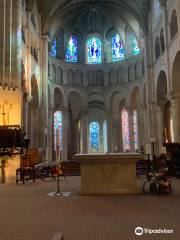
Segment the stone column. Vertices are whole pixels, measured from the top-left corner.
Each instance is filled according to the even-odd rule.
[[[127,108],[128,114],[129,129],[130,136],[129,134],[130,140],[130,152],[135,152],[134,139],[134,133],[133,118],[133,110],[131,108]]]
[[[171,100],[171,104],[172,116],[173,128],[174,138],[174,142],[176,142],[180,143],[180,98],[175,98]]]
[[[146,121],[148,120],[145,120],[146,110],[147,109],[143,108],[143,105],[139,105],[138,109],[137,110],[137,122],[138,138],[138,148],[141,149],[141,145],[142,147],[145,143],[147,138]]]
[[[164,123],[164,106],[162,103],[161,105],[157,105],[157,131],[159,146],[159,151],[161,146],[162,148],[162,146],[164,142],[164,126],[165,128]]]
[[[88,152],[88,116],[87,112],[83,112],[81,116],[81,151],[83,154],[87,154]]]
[[[111,152],[112,146],[111,148],[112,142],[112,138],[111,140],[112,133],[111,135],[112,125],[111,114],[109,114],[111,113],[107,114],[107,152]]]
[[[10,50],[11,66],[10,73],[11,71],[11,77],[9,85],[14,88],[15,87],[21,87],[21,40],[22,42],[21,35],[21,23],[22,5],[22,1],[20,0],[13,0],[11,4],[12,4],[12,24],[11,31],[10,46],[11,52]]]
[[[54,132],[53,119],[53,113],[52,109],[48,109],[48,125],[47,140],[48,150],[47,155],[48,153],[48,157],[47,159],[49,163],[52,163],[53,158],[52,160],[53,145],[53,136]]]
[[[68,140],[67,142],[68,138],[67,140],[68,135],[67,137],[68,131],[67,133],[68,119],[68,108],[64,108],[62,112],[63,116],[62,124],[63,128],[62,139],[62,153],[61,157],[62,157],[61,161],[65,161],[69,160],[67,158],[67,146]]]
[[[43,116],[42,120],[43,120],[41,128],[43,129],[43,135],[42,133],[43,140],[42,138],[43,143],[44,153],[43,159],[46,160],[48,160],[49,152],[50,141],[50,137],[48,135],[48,129],[47,131],[48,123],[48,48],[49,38],[46,34],[41,37],[42,41],[42,53],[41,51],[43,61],[42,62],[42,112]]]

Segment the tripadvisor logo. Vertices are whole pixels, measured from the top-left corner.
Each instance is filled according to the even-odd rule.
[[[139,236],[143,235],[144,231],[142,227],[137,227],[135,230],[135,234]]]
[[[135,234],[138,236],[140,236],[144,234],[171,234],[175,231],[172,229],[164,229],[166,228],[162,229],[161,228],[157,229],[153,229],[138,227],[136,227],[135,230]]]

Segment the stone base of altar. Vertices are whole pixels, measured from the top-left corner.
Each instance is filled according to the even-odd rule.
[[[136,162],[143,159],[143,154],[114,154],[98,155],[88,154],[78,155],[74,155],[73,159],[79,162],[81,166],[81,187],[80,194],[125,194],[140,193],[140,192],[137,186],[136,173]]]

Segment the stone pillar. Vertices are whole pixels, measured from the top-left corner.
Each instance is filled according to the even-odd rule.
[[[81,120],[81,151],[83,154],[87,154],[88,152],[88,116],[87,112],[83,112],[85,113],[82,113]]]
[[[111,153],[113,150],[113,139],[112,135],[113,121],[112,113],[109,113],[107,119],[107,149],[108,153]]]
[[[164,127],[165,129],[164,122],[164,106],[162,103],[161,105],[157,105],[157,131],[159,146],[159,151],[161,146],[162,148],[162,146],[164,142]]]
[[[1,0],[0,3],[0,44],[1,42],[0,49],[0,83],[3,87],[7,87],[14,90],[14,89],[19,88],[20,90],[21,84],[21,13],[22,15],[21,8],[21,0]]]
[[[133,118],[133,110],[131,108],[127,108],[128,114],[129,127],[129,131],[130,135],[129,134],[130,140],[130,152],[135,152],[134,139],[134,133]]]
[[[48,48],[49,38],[46,34],[41,37],[42,41],[42,60],[43,58],[42,65],[42,112],[43,116],[42,120],[43,120],[41,128],[43,129],[43,135],[42,133],[43,140],[42,138],[43,143],[44,153],[43,159],[46,160],[48,160],[49,152],[50,141],[50,137],[48,135],[48,129],[47,131],[48,123]]]
[[[138,148],[140,151],[141,147],[141,146],[145,145],[146,140],[147,138],[146,121],[145,116],[147,113],[146,114],[146,110],[147,109],[143,108],[143,105],[139,105],[139,108],[137,110],[137,122],[138,138]]]
[[[109,86],[109,71],[107,72],[108,71],[104,71],[104,84],[105,86]]]
[[[53,137],[54,132],[53,119],[53,113],[52,109],[48,109],[48,125],[47,140],[48,150],[47,155],[48,153],[48,157],[47,159],[49,163],[52,163],[52,160],[55,160],[53,159],[52,158],[53,149],[53,139],[54,135]]]
[[[61,154],[62,159],[60,160],[65,161],[69,160],[67,158],[67,147],[68,141],[67,136],[68,138],[67,134],[68,134],[67,130],[68,122],[68,108],[64,108],[63,112],[62,110],[63,117],[62,124],[63,128],[62,139],[62,156]]]
[[[174,142],[176,142],[180,143],[180,98],[175,98],[171,100],[172,117],[173,127],[174,138]]]
[[[21,44],[22,40],[21,33],[21,24],[22,4],[22,0],[13,0],[13,1],[9,3],[12,4],[12,24],[10,43],[10,49],[11,49],[10,53],[11,63],[11,67],[10,71],[11,73],[11,77],[9,85],[14,88],[15,87],[21,87]]]

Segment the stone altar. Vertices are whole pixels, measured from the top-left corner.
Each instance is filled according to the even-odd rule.
[[[136,153],[116,153],[114,154],[78,154],[73,156],[73,160],[75,160],[79,162],[81,166],[81,187],[80,194],[121,194],[140,193],[140,192],[137,186],[136,173],[136,162],[143,159],[143,155]]]

